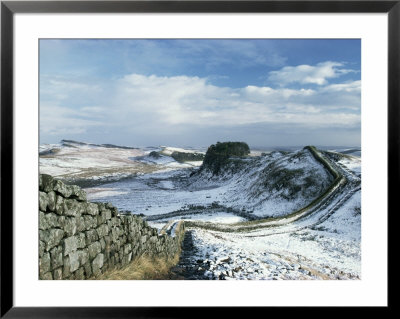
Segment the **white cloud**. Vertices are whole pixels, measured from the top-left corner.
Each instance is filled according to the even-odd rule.
[[[361,81],[354,81],[350,82],[337,84],[332,84],[325,87],[324,86],[324,91],[341,92],[345,92],[349,93],[354,92],[361,92]]]
[[[204,128],[210,134],[214,128],[244,126],[264,124],[279,125],[293,125],[314,128],[338,127],[349,128],[357,127],[360,123],[360,81],[320,86],[315,89],[295,89],[252,86],[240,88],[219,87],[211,84],[204,78],[184,76],[161,77],[155,75],[147,76],[139,74],[131,74],[110,83],[97,83],[91,84],[102,94],[96,95],[85,87],[75,86],[72,91],[67,91],[68,98],[58,98],[57,89],[66,87],[59,83],[55,86],[47,87],[54,93],[53,100],[41,104],[40,126],[42,134],[83,134],[93,129],[100,130],[106,126],[111,132],[155,132],[161,135],[186,127]],[[81,106],[66,105],[66,101],[73,101],[75,96],[94,103]],[[320,78],[327,77],[328,71],[323,76],[319,73]]]
[[[209,84],[205,78],[181,76],[169,77],[148,76],[133,74],[124,77],[117,85],[116,100],[120,114],[144,121],[151,121],[171,125],[176,125],[189,123],[207,127],[218,125],[242,125],[261,122],[272,123],[282,122],[309,125],[318,125],[322,123],[333,125],[353,124],[358,117],[343,110],[347,108],[350,110],[359,109],[360,101],[358,91],[349,88],[356,88],[360,83],[351,83],[341,86],[323,87],[317,90],[305,89],[294,90],[294,89],[251,86],[239,89],[219,87]],[[341,95],[335,98],[331,91],[343,90]],[[341,114],[333,114],[335,109],[342,109]],[[325,99],[329,102],[319,103]],[[317,118],[315,113],[320,113]]]
[[[106,123],[92,119],[86,114],[78,110],[74,110],[67,107],[61,107],[56,105],[41,103],[40,106],[40,130],[41,134],[50,135],[83,134],[92,128],[106,126]]]
[[[286,66],[281,69],[277,71],[270,71],[268,79],[271,81],[276,83],[280,85],[286,85],[290,83],[312,84],[323,85],[328,83],[327,79],[339,77],[339,76],[350,72],[355,72],[352,70],[341,68],[343,65],[343,63],[329,61],[320,63],[314,66],[308,65]]]

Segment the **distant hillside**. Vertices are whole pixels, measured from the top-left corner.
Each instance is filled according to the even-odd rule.
[[[222,161],[217,157],[218,165],[207,164],[196,174],[191,175],[188,189],[210,188],[224,185],[224,197],[227,201],[220,203],[236,209],[252,210],[256,216],[277,216],[283,214],[288,214],[308,204],[322,194],[333,182],[334,176],[325,168],[323,164],[315,159],[308,147],[301,150],[289,153],[273,152],[262,156],[231,159],[225,162],[226,157],[222,157]],[[214,174],[217,167],[219,174]]]

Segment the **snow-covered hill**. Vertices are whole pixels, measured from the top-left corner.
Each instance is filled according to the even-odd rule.
[[[334,177],[327,171],[321,163],[317,161],[308,149],[303,149],[287,154],[279,152],[273,152],[262,156],[239,159],[235,159],[217,176],[212,171],[205,169],[189,178],[188,187],[191,191],[218,186],[218,193],[224,192],[219,197],[220,202],[235,209],[251,211],[253,215],[261,217],[286,215],[308,204],[322,194],[333,181]]]
[[[361,279],[361,158],[353,155],[359,150],[316,150],[308,147],[287,151],[251,152],[249,156],[231,158],[218,174],[200,167],[201,162],[193,163],[179,163],[170,156],[173,152],[198,153],[202,150],[182,149],[167,147],[132,148],[67,141],[57,144],[40,146],[40,171],[86,186],[88,200],[110,202],[121,210],[144,215],[151,225],[160,229],[167,223],[173,228],[175,222],[185,219],[187,228],[184,251],[180,264],[176,268],[177,273],[192,279]]]
[[[138,148],[122,146],[118,146],[110,144],[97,144],[67,140],[63,140],[57,144],[40,144],[39,151],[40,173],[48,174],[70,183],[74,183],[83,186],[91,186],[119,180],[144,174],[160,171],[173,170],[191,167],[200,165],[202,163],[180,163],[176,161],[171,157],[162,155],[157,158],[148,155],[152,152],[157,152],[163,150],[163,148]]]

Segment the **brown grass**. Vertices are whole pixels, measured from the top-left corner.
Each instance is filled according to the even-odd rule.
[[[176,265],[179,261],[180,253],[177,253],[173,258],[159,257],[151,257],[143,255],[135,259],[128,265],[121,269],[114,269],[106,272],[95,279],[98,280],[161,280],[174,279],[175,275],[171,270],[172,267]]]

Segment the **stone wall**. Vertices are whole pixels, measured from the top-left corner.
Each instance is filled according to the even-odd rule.
[[[95,203],[87,202],[85,192],[76,185],[67,185],[49,175],[41,174],[39,178],[39,278],[45,280],[78,279],[92,279],[110,269],[123,267],[140,255],[156,256],[168,258],[172,258],[179,252],[184,233],[184,225],[181,221],[175,228],[173,237],[164,231],[159,234],[157,229],[150,227],[141,217],[133,215],[121,215],[115,207],[108,203]]]

